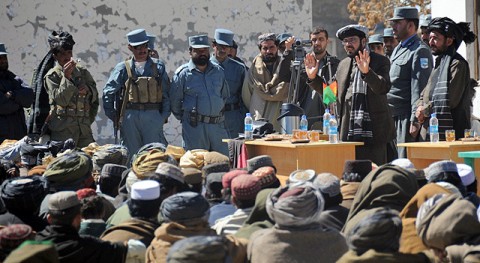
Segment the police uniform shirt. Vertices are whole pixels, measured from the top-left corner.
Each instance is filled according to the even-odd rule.
[[[394,50],[392,54],[391,61],[390,77],[392,85],[390,92],[387,95],[388,101],[392,108],[394,117],[414,112],[415,103],[419,98],[421,92],[427,84],[433,65],[432,55],[430,49],[416,34],[399,44]]]
[[[188,114],[195,106],[198,114],[215,117],[221,116],[227,99],[230,95],[229,89],[225,77],[224,71],[219,65],[209,62],[204,72],[199,71],[191,59],[189,62],[179,67],[173,76],[171,88],[171,106],[172,112],[177,119],[181,120],[183,115],[188,119]]]
[[[230,95],[226,102],[228,104],[236,104],[240,102],[241,92],[243,84],[245,78],[245,74],[246,70],[244,65],[230,58],[228,58],[222,63],[217,60],[215,56],[211,56],[210,61],[218,65],[223,68],[226,80],[228,84]]]
[[[157,67],[159,76],[162,82],[162,116],[165,120],[170,114],[170,102],[169,97],[170,83],[167,73],[166,75],[165,67],[164,63],[157,59],[148,58],[144,67],[143,75],[135,69],[135,62],[133,58],[129,60],[129,62],[131,67],[137,76],[153,76],[154,74],[152,67],[152,63],[155,63]],[[115,95],[124,87],[126,82],[128,78],[125,61],[122,61],[116,65],[107,82],[103,90],[103,105],[106,112],[114,109],[114,105]],[[118,110],[121,105],[117,105]]]

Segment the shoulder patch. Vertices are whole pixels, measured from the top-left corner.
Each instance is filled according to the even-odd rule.
[[[429,67],[428,58],[420,58],[420,65],[422,69],[427,69]]]

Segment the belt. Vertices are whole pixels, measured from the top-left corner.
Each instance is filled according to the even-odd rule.
[[[240,104],[238,103],[232,103],[230,104],[225,104],[224,111],[231,111],[240,109]]]
[[[160,103],[128,103],[126,107],[127,109],[140,110],[159,110],[162,108],[162,104]]]
[[[198,114],[198,118],[197,116],[198,121],[209,124],[216,124],[224,121],[224,116],[215,116],[215,117],[203,115]]]

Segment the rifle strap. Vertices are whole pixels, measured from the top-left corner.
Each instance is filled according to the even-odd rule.
[[[131,84],[132,86],[133,77],[130,62],[130,60],[128,59],[124,62],[126,67],[128,78],[129,76],[128,86],[127,84],[124,90],[123,99],[120,111],[118,123],[118,125],[120,128],[123,121],[124,112],[128,103],[128,98],[130,90]]]

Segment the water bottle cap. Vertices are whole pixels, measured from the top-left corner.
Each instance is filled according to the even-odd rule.
[[[432,117],[436,117],[436,113],[432,113],[431,116]]]
[[[251,114],[250,113],[246,113],[246,117],[251,117]]]
[[[327,107],[327,109],[325,109],[325,113],[330,113],[330,111]]]
[[[306,115],[302,115],[301,118],[301,119],[305,120],[306,119]]]

